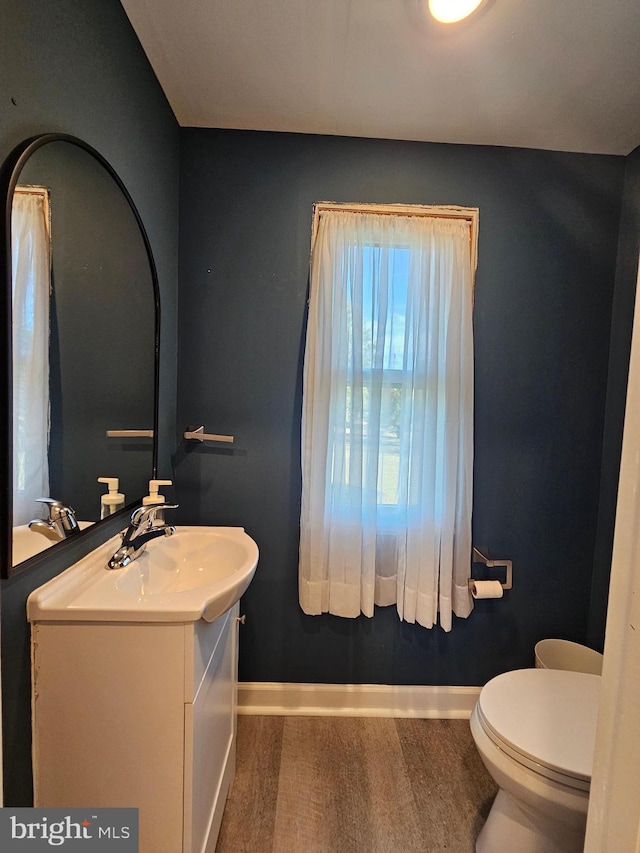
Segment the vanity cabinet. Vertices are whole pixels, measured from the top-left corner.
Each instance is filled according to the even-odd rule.
[[[235,772],[238,603],[210,624],[202,619],[183,623],[67,622],[45,621],[32,623],[33,723],[33,756],[35,805],[41,807],[138,807],[141,853],[214,853],[226,798]]]

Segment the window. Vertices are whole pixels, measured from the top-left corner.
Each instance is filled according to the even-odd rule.
[[[347,333],[350,346],[346,360],[340,366],[344,373],[345,402],[344,425],[344,442],[333,442],[332,483],[337,488],[339,480],[347,492],[351,480],[359,480],[359,459],[351,453],[352,439],[355,446],[373,430],[379,431],[380,441],[376,448],[376,466],[364,465],[364,473],[376,470],[376,503],[378,507],[393,507],[399,504],[400,473],[399,462],[400,420],[403,398],[407,392],[406,374],[405,319],[410,254],[408,248],[391,246],[384,255],[381,246],[363,246],[362,317],[354,320],[353,307],[356,286],[351,270],[345,282],[347,290]],[[377,282],[383,262],[388,267],[381,272],[388,280],[387,304],[388,318],[382,319],[376,310]],[[353,382],[354,352],[358,346],[362,361],[362,383]],[[356,327],[361,340],[355,341]]]
[[[452,612],[467,616],[471,607],[467,583],[470,561],[473,360],[471,319],[477,211],[443,208],[320,205],[316,206],[312,252],[310,307],[304,367],[300,568],[300,603],[306,614],[328,612],[343,616],[373,615],[374,605],[396,604],[400,618],[430,627],[438,620],[449,631]]]

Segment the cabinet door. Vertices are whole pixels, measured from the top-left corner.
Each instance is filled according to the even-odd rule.
[[[213,853],[217,838],[228,791],[235,769],[235,731],[237,676],[237,622],[238,604],[219,619],[225,620],[217,645],[208,665],[195,702],[185,706],[185,853]]]
[[[33,742],[35,805],[43,807],[105,807],[126,806],[139,808],[141,853],[177,853],[182,850],[183,837],[184,721],[184,625],[137,625],[102,623],[43,623],[32,626],[33,682]]]

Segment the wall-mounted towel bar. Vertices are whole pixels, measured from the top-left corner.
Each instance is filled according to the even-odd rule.
[[[209,434],[204,432],[204,426],[201,426],[195,430],[185,431],[184,436],[185,440],[195,440],[200,442],[209,441],[232,443],[234,442],[234,436],[214,434]]]
[[[473,548],[472,563],[481,563],[485,565],[489,568],[501,567],[505,567],[505,581],[501,583],[502,588],[507,590],[512,588],[512,561],[503,559],[497,560],[491,560],[476,548]],[[475,580],[469,579],[469,586],[471,587]]]
[[[139,430],[132,429],[128,430],[106,430],[106,436],[110,438],[121,437],[146,437],[153,438],[154,434],[154,430]]]

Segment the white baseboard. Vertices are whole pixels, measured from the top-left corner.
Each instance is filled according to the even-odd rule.
[[[480,692],[480,687],[421,686],[315,684],[263,682],[240,682],[238,686],[238,713],[250,715],[388,717],[438,718],[442,719],[469,718]]]

